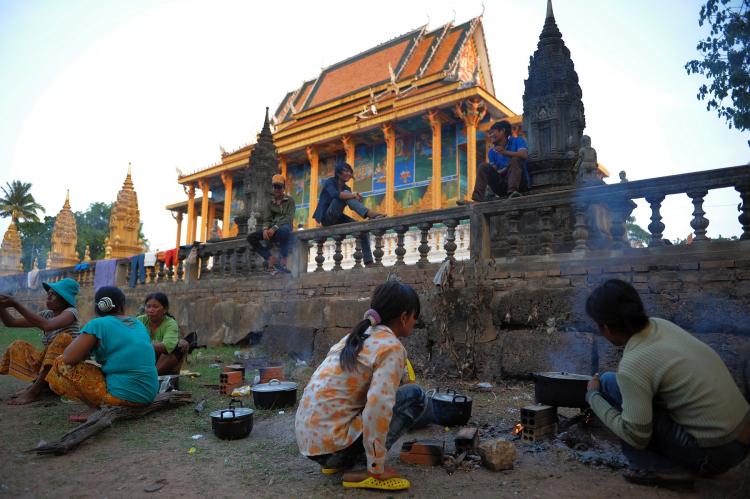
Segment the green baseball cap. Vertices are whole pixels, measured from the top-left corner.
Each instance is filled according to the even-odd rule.
[[[78,282],[71,278],[65,278],[57,282],[44,282],[42,285],[46,291],[52,290],[57,294],[72,307],[76,307],[76,296],[79,291],[79,286]]]

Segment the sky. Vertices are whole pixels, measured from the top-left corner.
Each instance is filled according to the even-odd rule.
[[[253,141],[262,124],[265,106],[275,109],[286,92],[317,76],[321,69],[425,24],[435,29],[454,18],[458,24],[482,13],[482,1],[285,1],[263,2],[216,0],[211,2],[154,0],[0,0],[0,186],[15,179],[33,183],[32,194],[53,216],[61,209],[68,188],[73,211],[83,211],[93,202],[114,202],[130,163],[145,233],[153,250],[172,247],[177,227],[165,205],[188,199],[176,180],[176,168],[188,172],[207,167],[220,159],[220,145],[229,150]],[[617,182],[617,173],[624,169],[631,180],[744,164],[750,162],[749,134],[733,130],[695,97],[702,78],[685,74],[684,63],[699,56],[694,46],[707,30],[698,27],[699,0],[626,1],[554,0],[555,18],[574,62],[582,88],[588,134],[600,160]],[[485,0],[483,21],[497,98],[512,110],[521,114],[523,86],[545,17],[546,0]],[[709,236],[739,234],[736,191],[712,191],[705,200]],[[692,206],[686,195],[668,197],[662,210],[668,239],[683,238],[689,234]],[[635,218],[645,228],[651,213],[640,200]],[[0,220],[0,231],[4,232],[10,220]]]

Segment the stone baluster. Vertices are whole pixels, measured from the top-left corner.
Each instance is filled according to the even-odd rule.
[[[375,248],[373,252],[374,262],[373,266],[378,267],[382,267],[382,257],[384,256],[383,245],[383,237],[385,233],[385,229],[376,229],[371,231],[375,238]]]
[[[552,207],[544,207],[537,210],[540,221],[540,243],[541,241],[540,250],[540,254],[547,255],[554,253],[552,245],[553,240],[552,225],[551,219],[552,219]]]
[[[647,226],[650,233],[649,246],[655,247],[664,245],[663,232],[666,226],[661,222],[662,218],[660,211],[661,205],[665,198],[664,193],[645,196],[646,201],[650,204],[651,210],[651,223]]]
[[[184,269],[183,268],[185,256],[184,255],[180,256],[180,251],[178,251],[176,260],[177,260],[176,264],[174,264],[176,267],[176,277],[178,282],[183,280],[184,275],[183,273]]]
[[[225,251],[221,249],[217,250],[213,260],[211,275],[217,278],[222,277],[223,271],[223,263],[225,255]]]
[[[228,277],[233,274],[232,269],[232,261],[234,257],[235,253],[234,248],[227,248],[224,255],[223,270],[223,276]]]
[[[235,262],[233,275],[238,276],[245,275],[246,269],[247,247],[243,245],[236,248],[235,251]]]
[[[405,234],[408,230],[408,226],[398,226],[394,229],[397,235],[396,238],[396,247],[395,249],[396,261],[394,265],[398,266],[405,265],[404,258],[406,251],[404,243],[404,238]]]
[[[521,239],[519,233],[519,228],[520,212],[516,210],[513,210],[508,212],[506,217],[508,222],[508,234],[507,238],[508,250],[508,255],[512,257],[518,256],[521,254],[520,247]]]
[[[252,247],[248,246],[246,249],[247,261],[247,273],[253,273],[259,270],[258,267],[258,260],[257,253]]]
[[[428,255],[430,251],[429,237],[430,231],[432,224],[431,222],[424,222],[417,225],[420,231],[421,240],[420,238],[420,244],[417,248],[420,256],[417,265],[421,267],[426,266],[429,262]]]
[[[735,188],[740,194],[742,202],[740,207],[741,213],[738,218],[742,228],[742,234],[740,237],[741,240],[750,240],[750,184],[736,186]]]
[[[208,277],[208,261],[211,255],[205,248],[200,253],[200,278],[202,279]]]
[[[694,231],[695,237],[693,242],[703,242],[707,240],[706,234],[706,230],[709,225],[709,220],[704,216],[705,214],[703,207],[704,198],[708,192],[707,190],[697,190],[686,193],[691,199],[693,206],[694,204],[693,218],[690,224]]]
[[[611,249],[616,250],[622,250],[629,247],[626,222],[636,205],[631,199],[624,199],[609,205],[612,212],[612,219],[610,231],[612,238]]]
[[[583,203],[576,203],[574,206],[574,229],[572,234],[575,244],[573,251],[576,252],[584,252],[588,250],[588,227],[586,219],[587,215],[587,205]]]
[[[325,237],[315,239],[316,249],[316,255],[315,259],[316,265],[314,272],[323,272],[324,270],[323,265],[325,261],[324,251],[324,247],[326,240]]]
[[[158,263],[160,267],[160,273],[164,273],[163,274],[168,282],[173,282],[175,279],[175,273],[178,263],[174,263],[168,267],[163,261],[159,261]]]
[[[334,235],[333,238],[335,245],[334,253],[333,258],[334,262],[333,271],[338,271],[342,270],[341,261],[343,260],[342,247],[342,241],[347,236],[343,235]]]
[[[362,259],[363,261],[363,254],[361,242],[361,238],[367,234],[367,231],[363,231],[354,234],[354,251],[353,255],[354,263],[353,269],[358,270],[363,268]]]
[[[145,267],[145,284],[150,284],[155,283],[156,279],[155,272],[154,273],[155,268],[153,267]]]
[[[444,249],[446,253],[446,258],[444,260],[455,261],[455,252],[457,248],[455,241],[455,230],[458,224],[458,220],[454,219],[449,219],[444,222],[447,229],[446,234],[444,240]]]

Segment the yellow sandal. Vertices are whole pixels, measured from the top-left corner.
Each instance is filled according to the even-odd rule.
[[[382,480],[372,477],[368,477],[360,482],[351,482],[343,481],[342,483],[345,488],[359,488],[372,489],[396,491],[397,490],[404,490],[410,488],[410,483],[407,479],[401,478],[390,478]]]
[[[321,473],[324,475],[333,475],[338,473],[343,470],[341,470],[336,468],[321,468]]]

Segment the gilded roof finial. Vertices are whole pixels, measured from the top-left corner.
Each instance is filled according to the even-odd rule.
[[[70,200],[69,189],[67,189],[66,194],[66,198],[64,204],[63,209],[68,208],[66,209],[70,209]]]

